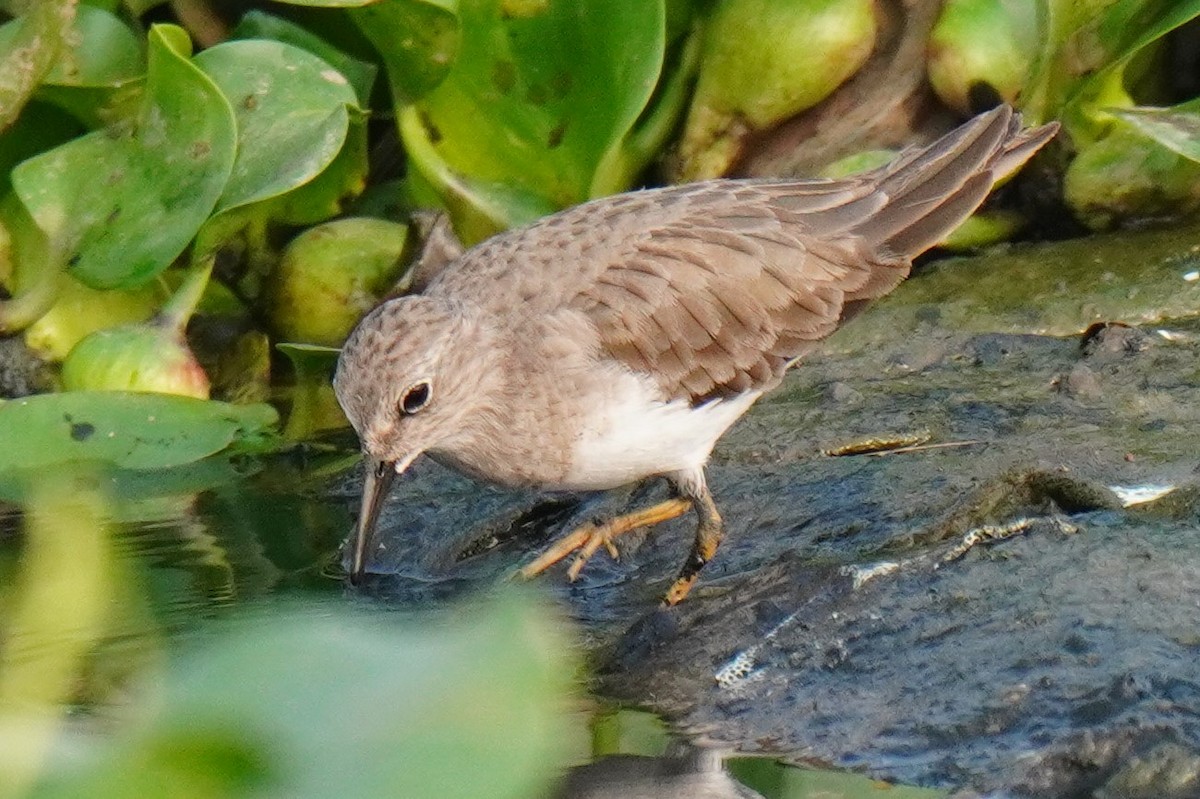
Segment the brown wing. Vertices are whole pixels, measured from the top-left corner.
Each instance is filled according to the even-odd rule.
[[[471,251],[432,281],[428,293],[483,299],[491,307],[531,315],[565,309],[583,313],[596,327],[601,348],[610,356],[657,381],[666,396],[699,402],[773,384],[790,363],[839,326],[847,308],[888,293],[907,275],[913,257],[939,241],[980,205],[997,178],[1017,168],[1055,132],[1051,126],[1023,132],[1012,109],[1003,107],[970,122],[926,148],[904,154],[890,165],[859,177],[838,181],[721,180],[622,195],[589,203],[545,219],[528,228],[498,236]]]

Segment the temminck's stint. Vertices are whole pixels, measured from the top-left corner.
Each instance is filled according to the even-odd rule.
[[[664,600],[672,605],[684,598],[723,538],[723,523],[706,484],[704,466],[717,440],[763,393],[777,386],[790,366],[869,302],[890,292],[908,275],[913,258],[939,242],[981,204],[997,180],[1017,169],[1056,133],[1057,124],[1022,130],[1019,116],[1005,105],[974,119],[925,148],[907,151],[887,166],[842,180],[726,179],[627,193],[590,202],[491,238],[450,262],[417,294],[390,300],[368,314],[345,342],[335,378],[336,394],[362,442],[367,479],[352,551],[351,581],[358,582],[373,551],[377,516],[393,478],[423,454],[479,479],[506,486],[553,490],[601,490],[660,475],[672,484],[674,497],[653,507],[574,531],[522,571],[537,574],[578,549],[571,576],[602,546],[615,554],[614,536],[695,510],[699,519],[694,545]]]

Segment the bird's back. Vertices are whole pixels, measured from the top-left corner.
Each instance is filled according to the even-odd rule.
[[[623,194],[587,203],[493,238],[464,254],[433,279],[424,293],[484,305],[489,312],[514,321],[565,310],[581,313],[594,327],[602,351],[635,372],[653,378],[668,399],[685,399],[697,403],[771,386],[797,357],[837,328],[851,310],[894,289],[907,275],[913,258],[939,242],[981,204],[997,180],[1017,169],[1054,135],[1056,125],[1022,130],[1019,115],[1003,106],[969,122],[925,148],[907,151],[886,167],[843,180],[719,180]]]

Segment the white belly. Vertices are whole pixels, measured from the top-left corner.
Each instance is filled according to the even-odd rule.
[[[717,440],[763,393],[756,391],[731,399],[714,401],[693,409],[687,401],[664,402],[657,400],[654,387],[642,378],[626,374],[617,379],[607,403],[598,403],[589,410],[573,449],[572,463],[566,478],[566,488],[581,490],[608,489],[631,483],[651,476],[702,469]]]

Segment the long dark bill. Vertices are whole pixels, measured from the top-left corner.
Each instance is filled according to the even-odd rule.
[[[378,516],[389,490],[396,475],[395,462],[375,460],[369,457],[364,457],[365,477],[361,506],[354,538],[350,576],[351,584],[357,586],[361,583],[365,571],[368,554],[374,551]]]

